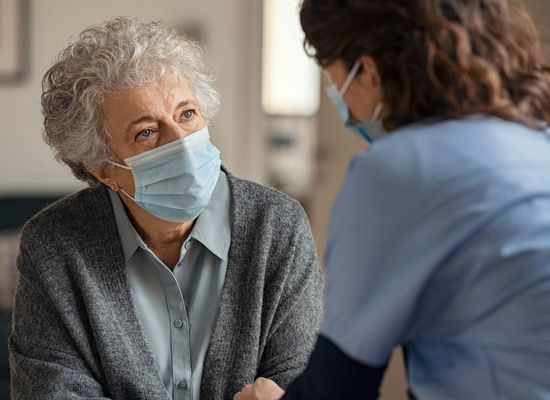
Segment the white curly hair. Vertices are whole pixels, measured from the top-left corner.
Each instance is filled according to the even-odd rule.
[[[54,151],[56,159],[68,165],[76,177],[92,185],[98,184],[97,180],[87,169],[93,171],[105,168],[112,155],[102,113],[102,103],[105,95],[124,89],[141,87],[158,81],[167,74],[175,74],[184,78],[197,100],[199,108],[207,122],[211,122],[220,105],[220,97],[213,85],[215,77],[206,64],[202,50],[196,42],[180,35],[175,29],[160,21],[144,22],[132,17],[119,17],[84,30],[76,41],[68,45],[60,54],[57,61],[45,74],[42,81],[42,110],[44,118],[44,139]]]

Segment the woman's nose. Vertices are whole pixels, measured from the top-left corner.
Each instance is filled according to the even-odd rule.
[[[175,123],[171,122],[173,123],[166,124],[165,127],[165,135],[162,136],[166,139],[162,141],[166,143],[176,140],[178,140],[188,135],[189,133],[184,130],[179,124]]]

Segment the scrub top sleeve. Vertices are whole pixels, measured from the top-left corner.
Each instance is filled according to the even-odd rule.
[[[414,312],[415,305],[432,267],[429,244],[434,243],[423,231],[418,229],[424,194],[422,182],[418,177],[418,156],[413,146],[393,145],[389,152],[376,146],[372,149],[356,157],[350,165],[346,179],[333,208],[326,255],[327,279],[325,320],[321,332],[345,353],[356,360],[372,366],[381,366],[385,364],[393,348],[401,342]]]

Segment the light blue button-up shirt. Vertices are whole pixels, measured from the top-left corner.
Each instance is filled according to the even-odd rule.
[[[382,139],[351,162],[345,183],[334,205],[326,256],[328,274],[325,318],[322,333],[351,357],[372,366],[383,366],[395,346],[404,344],[406,348],[409,384],[412,391],[419,399],[516,399],[550,399],[550,135],[516,124],[481,115],[459,120],[407,126]]]
[[[231,240],[230,227],[230,198],[229,187],[225,173],[221,172],[215,189],[207,206],[198,218],[188,238],[182,246],[180,259],[173,272],[162,263],[143,241],[129,220],[122,202],[115,192],[109,191],[125,258],[131,291],[137,314],[156,361],[160,373],[170,398],[176,400],[199,400],[203,365],[214,323],[226,272],[228,252]]]

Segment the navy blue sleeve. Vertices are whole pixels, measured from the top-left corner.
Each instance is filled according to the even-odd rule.
[[[281,400],[317,400],[352,399],[373,400],[378,398],[380,384],[387,366],[373,367],[357,362],[346,355],[341,351],[327,338],[319,336],[308,365],[302,375],[297,378],[290,386]]]

